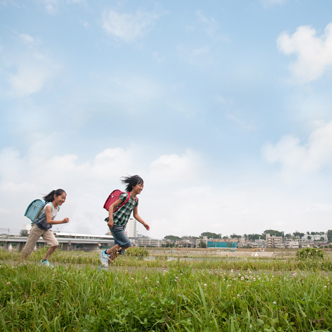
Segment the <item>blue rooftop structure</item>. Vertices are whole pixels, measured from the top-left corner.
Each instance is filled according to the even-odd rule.
[[[223,241],[217,240],[219,241],[208,241],[207,243],[207,247],[210,248],[235,248],[237,247],[237,243],[235,242]]]

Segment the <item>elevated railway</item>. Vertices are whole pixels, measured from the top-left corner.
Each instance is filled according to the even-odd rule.
[[[73,250],[94,251],[102,247],[111,247],[114,243],[113,237],[110,235],[98,235],[82,234],[60,233],[54,232],[54,234],[57,239],[62,250]],[[0,236],[0,245],[8,250],[11,250],[16,247],[18,251],[21,251],[27,241],[28,237],[20,236],[12,236],[6,235],[4,236]],[[41,238],[37,241],[36,246],[38,248],[42,248],[46,246],[46,242]]]

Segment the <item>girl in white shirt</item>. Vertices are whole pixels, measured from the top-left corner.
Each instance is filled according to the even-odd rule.
[[[43,197],[46,203],[46,204],[31,228],[27,242],[22,251],[22,258],[25,259],[33,250],[40,236],[42,236],[46,243],[50,246],[47,251],[44,257],[45,258],[40,261],[40,265],[50,266],[48,259],[58,246],[58,242],[54,235],[52,231],[52,225],[57,224],[69,223],[69,218],[65,218],[62,220],[54,220],[59,210],[61,205],[65,202],[66,198],[66,192],[62,189],[58,189],[52,191],[47,195]]]

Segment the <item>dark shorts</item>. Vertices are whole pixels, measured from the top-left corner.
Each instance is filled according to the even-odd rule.
[[[126,233],[125,234],[124,226],[117,225],[113,225],[113,226],[110,230],[114,239],[114,244],[116,244],[120,246],[121,247],[131,247],[131,243]]]

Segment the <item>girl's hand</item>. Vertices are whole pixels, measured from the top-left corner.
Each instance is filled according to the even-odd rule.
[[[151,229],[150,228],[150,226],[148,224],[144,223],[143,225],[146,229],[147,230]]]
[[[64,218],[62,222],[64,223],[68,223],[69,222],[69,218]]]
[[[113,220],[109,220],[107,224],[110,228],[112,228],[114,224]]]

